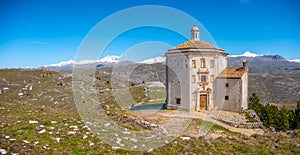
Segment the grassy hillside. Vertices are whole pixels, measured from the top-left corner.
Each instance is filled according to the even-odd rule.
[[[72,89],[71,85],[72,77],[67,73],[62,73],[45,70],[15,70],[0,70],[0,87],[1,91],[0,98],[0,118],[1,122],[0,129],[0,147],[9,153],[32,154],[134,154],[235,154],[233,153],[242,154],[246,153],[253,154],[300,154],[300,131],[276,132],[272,132],[266,131],[265,135],[256,135],[249,137],[229,131],[217,125],[213,125],[212,129],[206,136],[197,138],[191,137],[187,140],[180,137],[162,147],[148,150],[141,152],[131,152],[120,149],[116,150],[102,141],[92,134],[87,125],[77,114],[72,95]],[[125,119],[124,115],[135,117],[134,114],[121,110],[119,106],[115,103],[112,91],[110,77],[110,68],[101,69],[95,76],[95,86],[100,103],[106,104],[110,106],[110,113],[109,117],[120,125],[131,130],[140,130],[146,128],[139,123],[131,120]],[[135,102],[156,103],[160,102],[165,96],[160,93],[164,93],[163,88],[149,88],[149,96],[145,95],[144,85],[140,83],[135,83],[129,86],[129,90]],[[186,132],[192,132],[205,122],[198,119],[194,119],[188,128]],[[149,120],[158,123],[167,118],[153,118]],[[3,88],[9,88],[4,93]],[[22,92],[24,95],[17,95]]]
[[[4,149],[10,153],[31,154],[122,154],[126,153],[135,154],[191,154],[195,153],[224,154],[232,154],[236,153],[241,154],[245,153],[256,154],[300,154],[300,148],[299,143],[300,135],[300,131],[278,132],[273,132],[267,133],[262,136],[256,135],[249,137],[228,131],[221,127],[215,125],[208,135],[217,135],[217,138],[209,138],[209,136],[197,138],[191,138],[188,140],[184,140],[179,137],[165,146],[142,152],[130,152],[123,150],[115,150],[110,146],[104,143],[90,132],[82,120],[76,115],[69,115],[64,113],[39,109],[34,107],[22,105],[15,103],[10,103],[0,102],[1,125],[0,127],[1,135],[0,148]],[[195,128],[203,122],[199,120],[194,120],[190,128]],[[37,121],[31,124],[29,121]],[[127,125],[131,126],[128,122]]]

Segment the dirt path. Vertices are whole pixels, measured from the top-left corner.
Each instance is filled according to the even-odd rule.
[[[196,118],[201,119],[205,121],[211,122],[218,125],[223,127],[229,130],[230,131],[235,132],[248,136],[250,136],[254,134],[262,134],[265,132],[261,129],[253,129],[239,128],[228,125],[216,120],[215,118],[218,118],[220,113],[221,112],[216,111],[212,111],[194,112],[191,113],[187,112],[181,112],[174,110],[165,110],[161,111],[157,111],[156,114],[154,111],[156,117],[162,117],[160,116],[167,117],[172,117],[191,118]],[[237,113],[232,113],[235,115],[240,115]],[[153,117],[153,116],[154,115],[150,116]]]

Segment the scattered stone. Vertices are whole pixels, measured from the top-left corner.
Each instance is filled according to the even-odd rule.
[[[27,144],[30,143],[29,141],[25,140],[22,141]]]
[[[77,126],[70,126],[70,128],[77,129],[79,127]]]
[[[18,96],[23,96],[23,93],[18,93]]]
[[[37,124],[39,122],[34,120],[29,120],[29,124]]]
[[[90,147],[96,145],[92,142],[91,141],[89,145]]]
[[[148,153],[153,151],[153,148],[151,148],[147,151]]]
[[[43,129],[37,133],[41,134],[47,132],[45,131],[47,130]]]
[[[270,129],[272,132],[276,132],[275,128],[274,127],[270,127]]]
[[[179,137],[183,140],[190,140],[190,137]]]
[[[137,143],[138,141],[138,139],[134,138],[130,138],[130,141],[134,141],[132,142]]]
[[[47,144],[42,147],[45,149],[49,149]]]
[[[208,140],[205,141],[205,146],[207,146],[211,145],[211,142]]]
[[[4,149],[0,149],[0,153],[3,154],[7,154],[7,151]]]
[[[120,149],[120,147],[116,146],[112,146],[112,149],[115,150]]]
[[[76,134],[76,132],[74,131],[69,131],[68,134]]]
[[[116,143],[119,144],[120,144],[120,143],[122,139],[118,137],[117,136],[117,140]]]
[[[60,142],[60,138],[55,138],[55,140],[59,143]]]
[[[54,121],[51,121],[52,124],[56,124],[58,122]]]
[[[85,139],[89,136],[85,135],[84,134],[83,139]]]
[[[4,87],[3,90],[6,91],[10,89],[8,87]]]
[[[104,124],[105,128],[106,127],[110,125],[112,124],[109,123]]]
[[[10,138],[10,136],[5,136],[6,139]]]

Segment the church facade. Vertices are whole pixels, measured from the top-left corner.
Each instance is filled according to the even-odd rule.
[[[182,110],[192,111],[221,109],[231,111],[240,111],[248,108],[248,63],[245,59],[242,67],[237,67],[231,68],[227,67],[227,55],[229,54],[222,49],[200,40],[200,32],[197,26],[193,26],[191,33],[191,40],[190,40],[168,50],[165,55],[166,57],[166,86],[167,98],[166,100],[168,108],[174,108]]]

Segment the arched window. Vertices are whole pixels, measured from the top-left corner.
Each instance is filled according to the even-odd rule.
[[[202,58],[200,59],[201,63],[201,68],[206,68],[206,64],[205,66],[206,63],[204,58]]]

